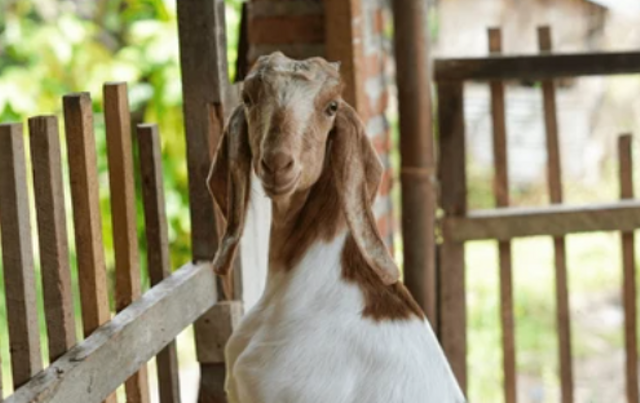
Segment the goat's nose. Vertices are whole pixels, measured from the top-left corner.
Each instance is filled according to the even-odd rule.
[[[284,152],[276,152],[276,153],[263,157],[262,162],[261,160],[262,167],[267,173],[272,174],[285,174],[293,169],[294,165],[294,161],[292,156]]]

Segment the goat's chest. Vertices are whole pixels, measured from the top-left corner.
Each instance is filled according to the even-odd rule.
[[[340,260],[331,256],[339,256],[340,243],[311,251],[302,261],[300,266],[291,272],[271,274],[263,297],[246,316],[234,333],[226,349],[230,379],[228,387],[232,403],[432,403],[445,403],[462,401],[450,399],[430,388],[435,400],[430,400],[424,379],[440,380],[442,388],[453,390],[449,372],[435,338],[425,323],[419,320],[377,322],[363,317],[364,299],[361,290],[355,285],[342,281]]]

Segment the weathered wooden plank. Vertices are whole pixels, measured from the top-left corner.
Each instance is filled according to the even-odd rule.
[[[166,216],[163,183],[161,146],[157,125],[138,125],[137,133],[144,210],[147,247],[147,265],[151,285],[154,286],[171,275],[169,251],[168,228]],[[175,340],[173,340],[156,356],[159,393],[161,403],[180,403],[180,393],[178,359]]]
[[[115,293],[116,311],[119,312],[139,298],[141,293],[135,198],[135,193],[131,131],[131,122],[126,83],[106,83],[103,88],[108,160],[109,164],[109,177],[114,248],[115,256],[116,288]],[[147,367],[144,363],[138,372],[125,382],[125,390],[128,403],[145,403],[149,402]]]
[[[504,391],[506,403],[515,403],[517,399],[517,385],[515,340],[514,325],[513,300],[512,258],[510,241],[499,241],[498,245],[500,302],[500,313],[502,333],[503,366],[504,376]],[[501,81],[491,81],[490,83],[493,148],[494,173],[493,190],[496,207],[505,207],[509,205],[508,163],[507,156],[507,136],[504,85]],[[488,31],[489,51],[492,56],[499,55],[502,51],[502,37],[500,28],[490,28]]]
[[[40,346],[32,245],[24,143],[22,124],[2,124],[0,128],[0,223],[0,231],[2,242],[2,257],[5,285],[5,291],[13,380],[14,387],[19,387],[42,369],[42,362]]]
[[[543,235],[554,236],[561,236],[574,233],[602,231],[633,231],[640,226],[640,202],[635,201],[622,201],[611,204],[593,204],[581,206],[573,206],[563,205],[535,208],[508,208],[471,211],[466,217],[444,217],[443,222],[443,234],[446,240],[457,242],[488,239],[501,240],[508,240],[513,238]]]
[[[564,237],[554,237],[554,246],[556,303],[560,372],[561,398],[562,403],[573,403],[573,380],[571,354],[571,335],[569,301],[566,258],[566,246]],[[562,203],[562,180],[558,130],[555,86],[553,80],[545,80],[542,84],[547,156],[547,173],[550,201],[553,205]],[[539,51],[544,54],[552,51],[551,29],[547,27],[539,27],[538,32]]]
[[[54,361],[73,346],[76,342],[75,324],[67,232],[65,199],[64,194],[58,121],[55,116],[42,116],[29,119],[30,145],[39,236],[40,257],[50,362]]]
[[[437,81],[450,80],[537,80],[568,77],[640,73],[640,52],[605,52],[601,53],[549,54],[518,56],[506,56],[448,59],[439,59],[435,61],[435,76]]]
[[[102,226],[99,202],[96,150],[91,99],[88,93],[66,95],[63,99],[66,139],[74,220],[75,238],[84,335],[88,336],[101,325],[110,320],[110,316],[102,233]],[[117,401],[115,393],[107,398],[106,403],[113,403]]]
[[[626,359],[625,365],[626,385],[627,402],[639,402],[638,377],[637,326],[637,311],[636,304],[637,296],[635,266],[635,236],[633,231],[626,231],[621,233],[621,238],[623,273],[623,285],[622,283],[625,322],[624,326]],[[620,194],[620,199],[630,199],[634,198],[633,181],[632,142],[632,136],[628,134],[619,137],[618,142]]]
[[[137,369],[160,351],[184,329],[216,303],[215,276],[209,263],[198,264],[188,264],[150,290],[86,339],[78,344],[53,364],[7,398],[6,403],[31,403],[35,402],[62,403],[78,402],[87,403],[98,403],[134,373]]]
[[[210,0],[206,1],[177,1],[178,25],[182,74],[189,185],[192,253],[194,260],[211,260],[218,246],[218,237],[220,230],[216,224],[213,202],[206,186],[206,180],[217,141],[212,134],[220,136],[223,129],[221,124],[214,127],[210,126],[208,109],[210,105],[224,105],[229,85],[227,73],[225,15],[225,5],[223,0]],[[224,370],[214,373],[205,372],[206,363],[201,363],[201,373],[199,400],[203,402],[225,402],[218,397],[223,394]],[[200,339],[208,337],[205,329],[196,324],[195,331]],[[222,295],[222,282],[218,281],[218,292]],[[205,347],[196,345],[198,352]]]
[[[461,82],[440,82],[438,87],[439,141],[440,148],[439,171],[439,181],[442,185],[440,203],[447,217],[465,216],[466,212],[467,197],[466,189],[465,138],[463,98],[463,87]],[[438,332],[441,344],[462,389],[465,393],[467,388],[466,345],[466,305],[464,244],[447,238],[440,248],[439,255],[440,259],[438,272],[440,288],[438,317],[439,321]]]

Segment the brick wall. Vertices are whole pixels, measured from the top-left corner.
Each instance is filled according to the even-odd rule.
[[[350,87],[345,90],[345,97],[358,111],[366,125],[368,133],[386,168],[379,195],[374,208],[380,229],[388,244],[392,246],[394,227],[390,191],[393,183],[390,166],[389,153],[391,144],[389,123],[385,114],[389,97],[388,75],[389,47],[383,33],[388,17],[383,0],[250,0],[248,12],[249,20],[248,30],[249,46],[248,58],[250,63],[256,60],[258,56],[279,50],[290,57],[299,59],[315,56],[326,57],[332,61],[342,59],[342,74]],[[333,13],[330,17],[325,16],[325,9]],[[347,43],[352,43],[354,47],[350,49]]]

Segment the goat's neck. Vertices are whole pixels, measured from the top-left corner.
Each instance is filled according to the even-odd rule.
[[[297,192],[287,199],[273,202],[269,254],[269,271],[292,270],[311,246],[319,241],[330,241],[346,226],[345,221],[339,206],[339,198],[333,182],[333,176],[330,170],[326,170],[315,185],[309,189]]]

